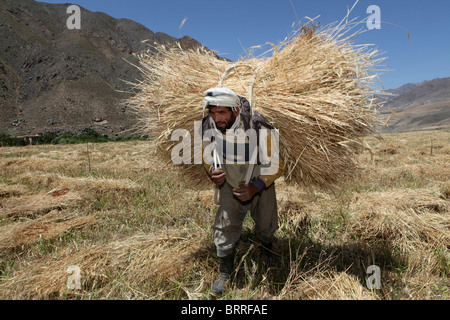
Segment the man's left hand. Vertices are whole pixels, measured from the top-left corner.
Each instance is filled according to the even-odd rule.
[[[246,186],[245,187],[245,183],[240,183],[240,188],[235,188],[233,189],[233,193],[240,201],[245,202],[250,200],[260,191],[251,183],[250,183]]]

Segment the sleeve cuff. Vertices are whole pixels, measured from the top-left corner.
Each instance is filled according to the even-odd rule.
[[[259,178],[256,177],[252,179],[251,183],[258,189],[259,193],[261,193],[266,187],[266,185],[264,181]]]

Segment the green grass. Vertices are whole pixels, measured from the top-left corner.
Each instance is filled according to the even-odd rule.
[[[26,142],[24,140],[24,139],[14,137],[8,134],[0,134],[0,147],[11,146],[25,146],[26,144]]]
[[[119,137],[115,139],[111,139],[105,135],[102,135],[94,130],[89,128],[85,128],[82,133],[76,134],[70,132],[66,132],[59,135],[52,133],[48,133],[38,138],[34,138],[33,144],[43,145],[52,144],[56,145],[59,144],[74,144],[97,143],[102,143],[114,141],[117,142],[121,142],[146,140],[148,138],[146,137],[131,136],[127,137]],[[9,134],[0,134],[0,147],[13,146],[26,146],[27,142],[23,138],[19,138],[12,136]]]

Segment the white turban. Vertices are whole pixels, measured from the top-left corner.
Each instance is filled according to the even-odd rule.
[[[234,111],[241,109],[241,100],[239,96],[231,90],[226,88],[213,88],[208,90],[204,93],[205,97],[204,96],[203,111],[203,116],[205,116],[205,109],[209,106],[213,106],[230,107]],[[234,129],[238,128],[241,124],[241,116],[240,111],[234,123],[230,129]],[[215,123],[211,117],[210,121],[212,128],[217,129]]]
[[[214,106],[231,107],[233,110],[240,109],[241,105],[241,101],[238,95],[231,90],[226,88],[213,88],[208,90],[204,93],[205,97],[204,96],[203,113],[208,106]]]

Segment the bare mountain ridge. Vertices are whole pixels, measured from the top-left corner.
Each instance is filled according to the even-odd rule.
[[[201,46],[200,42],[186,36],[180,40],[163,33],[154,33],[139,23],[126,19],[116,19],[104,13],[87,11],[81,7],[81,30],[68,30],[66,22],[70,16],[67,12],[68,4],[49,4],[27,0],[0,0],[0,91],[0,133],[8,133],[16,136],[48,133],[79,132],[87,128],[91,128],[110,137],[133,135],[132,129],[136,122],[134,116],[122,103],[127,94],[119,92],[130,89],[123,80],[134,82],[141,78],[140,71],[129,63],[137,63],[137,59],[133,54],[149,47],[144,43],[173,44],[178,41],[183,48],[195,48]]]
[[[384,96],[379,99],[386,100],[385,104],[381,112],[382,116],[388,123],[387,127],[382,130],[385,132],[397,132],[414,131],[429,130],[450,129],[450,77],[448,78],[439,78],[415,84],[407,84],[397,89],[388,91],[393,96]]]
[[[147,48],[144,39],[149,43],[172,44],[179,41],[184,48],[195,48],[203,45],[188,36],[178,39],[163,33],[155,33],[138,23],[127,19],[116,19],[104,13],[81,9],[82,30],[69,30],[66,25],[68,4],[49,4],[27,0],[0,0],[0,84],[0,133],[8,133],[16,136],[48,133],[77,132],[90,128],[110,137],[127,136],[135,133],[132,129],[136,122],[134,116],[122,103],[127,94],[120,92],[129,89],[123,80],[134,82],[142,78],[139,70],[126,61],[138,63],[134,54]],[[397,96],[380,97],[387,102],[380,112],[389,125],[382,131],[389,132],[441,129],[450,128],[450,77],[413,84],[407,84],[390,92]]]

